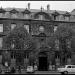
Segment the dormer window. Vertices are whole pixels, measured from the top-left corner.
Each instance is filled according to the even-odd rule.
[[[34,14],[34,19],[43,20],[52,20],[51,16],[47,13],[40,11],[42,12],[38,12]]]
[[[11,18],[17,18],[17,14],[12,13],[11,16]]]
[[[3,32],[3,24],[0,24],[0,32]]]
[[[30,15],[28,14],[24,14],[24,19],[30,19]]]
[[[31,13],[27,8],[21,13],[23,13],[24,19],[30,19],[30,13]]]
[[[57,18],[59,14],[55,9],[55,13],[54,11],[52,14],[54,18],[54,20],[57,20]]]
[[[65,16],[65,21],[69,21],[69,17],[67,16]]]
[[[43,15],[39,15],[39,20],[43,20],[44,18],[44,16]]]
[[[4,15],[6,11],[4,9],[0,8],[0,17],[1,19]]]
[[[65,21],[69,21],[70,19],[70,13],[66,12],[64,15],[64,17]]]
[[[10,11],[11,17],[12,18],[17,18],[18,17],[17,13],[18,15],[18,11],[15,9],[14,9]]]
[[[58,16],[54,15],[54,20],[56,20],[56,17]]]
[[[0,13],[0,18],[4,17],[3,16],[3,13]]]

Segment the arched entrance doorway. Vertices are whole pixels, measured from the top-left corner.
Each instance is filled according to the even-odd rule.
[[[19,51],[21,50],[17,51],[16,52],[16,66],[19,67],[19,66],[23,67],[24,65],[24,55],[23,51]]]
[[[46,53],[44,52],[40,52],[39,54],[38,61],[39,59],[39,63],[38,70],[41,71],[47,71],[48,69],[48,58]]]

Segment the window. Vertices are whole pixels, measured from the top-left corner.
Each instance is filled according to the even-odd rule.
[[[39,29],[39,31],[43,32],[44,31],[44,27],[42,26],[40,26]]]
[[[16,24],[11,24],[11,30],[13,30],[16,26]]]
[[[56,17],[58,16],[54,15],[54,20],[56,20]]]
[[[24,25],[24,27],[27,31],[29,34],[29,25]]]
[[[75,68],[75,66],[72,66],[72,68]]]
[[[3,32],[3,24],[0,24],[0,32]]]
[[[0,13],[0,18],[2,18],[3,14],[4,13]]]
[[[14,48],[14,44],[15,43],[11,44],[11,48],[13,49]]]
[[[69,48],[71,48],[71,42],[68,38],[66,41],[68,49]]]
[[[39,20],[43,20],[44,19],[43,15],[39,15]]]
[[[65,16],[65,21],[69,21],[69,17]]]
[[[2,45],[3,39],[4,38],[0,37],[0,48],[2,48]]]
[[[71,68],[71,66],[66,67],[69,68]]]
[[[11,16],[11,18],[17,18],[18,17],[16,13],[12,13]]]
[[[54,33],[57,29],[57,26],[54,26]]]
[[[24,19],[29,19],[30,17],[30,15],[28,14],[24,14]]]

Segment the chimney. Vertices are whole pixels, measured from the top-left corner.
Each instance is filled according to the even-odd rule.
[[[50,5],[48,3],[47,7],[47,11],[51,10],[50,9]]]
[[[28,9],[30,9],[30,3],[28,3]]]

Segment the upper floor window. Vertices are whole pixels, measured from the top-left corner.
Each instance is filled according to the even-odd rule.
[[[30,15],[28,14],[24,14],[24,19],[29,19],[30,17]]]
[[[16,24],[11,24],[11,30],[13,30],[16,26]]]
[[[3,32],[3,24],[0,24],[0,32]]]
[[[0,48],[2,48],[2,45],[3,39],[4,38],[0,37]]]
[[[42,26],[40,26],[39,29],[39,31],[43,32],[44,31],[44,27]]]
[[[69,17],[67,16],[65,16],[65,21],[69,21]]]
[[[4,17],[6,10],[1,7],[0,10],[0,18]]]
[[[24,25],[24,27],[27,31],[29,34],[29,25]]]
[[[0,18],[4,17],[3,16],[3,13],[0,13]]]
[[[55,10],[52,14],[54,18],[54,20],[58,20],[59,13]]]
[[[20,13],[15,9],[11,9],[13,10],[9,11],[11,15],[11,18],[17,18],[19,16],[16,14]]]
[[[17,16],[18,18],[17,13],[12,13],[11,16],[11,18],[17,18]]]
[[[43,20],[44,18],[44,16],[43,15],[39,15],[39,20]]]
[[[54,15],[54,20],[56,20],[56,17],[58,16]]]
[[[57,30],[58,26],[54,26],[54,32]]]
[[[67,11],[64,15],[65,21],[69,21],[71,14],[68,12]]]

